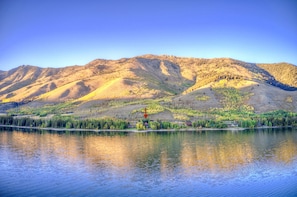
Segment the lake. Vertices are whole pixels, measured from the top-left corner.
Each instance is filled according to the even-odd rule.
[[[276,129],[233,131],[194,131],[172,132],[133,133],[123,132],[117,133],[107,132],[103,133],[83,132],[19,131],[11,129],[0,129],[0,196],[285,196],[297,196],[297,129]]]

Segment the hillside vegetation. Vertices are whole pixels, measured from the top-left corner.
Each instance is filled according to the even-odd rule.
[[[276,80],[293,87],[297,87],[297,71],[296,66],[290,64],[284,63],[281,63],[277,64],[258,64],[258,66],[264,69],[272,75]]]
[[[259,113],[277,110],[285,110],[297,112],[297,67],[291,64],[284,63],[276,64],[254,64],[228,58],[202,59],[198,58],[186,58],[171,56],[163,56],[145,55],[132,58],[125,58],[117,60],[105,60],[97,59],[83,66],[71,66],[63,68],[41,68],[33,66],[21,66],[11,70],[0,72],[0,111],[21,114],[33,114],[37,116],[46,116],[50,114],[71,114],[79,118],[113,117],[134,120],[142,117],[143,108],[147,107],[151,118],[155,119],[176,120],[191,120],[213,118],[220,118],[214,112],[219,113],[229,111],[236,111],[242,113]]]

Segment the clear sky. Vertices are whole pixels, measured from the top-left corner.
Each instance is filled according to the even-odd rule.
[[[229,57],[249,62],[259,63],[288,62],[297,65],[297,0],[248,0],[244,1],[232,0],[132,0],[108,0],[104,1],[74,0],[69,1],[57,0],[0,0],[0,70],[7,70],[22,65],[33,65],[43,67],[57,67],[75,65],[83,65],[97,58],[108,59],[118,59],[124,57],[132,57],[145,54],[154,54],[159,55],[163,54],[187,57],[209,58],[218,57]]]

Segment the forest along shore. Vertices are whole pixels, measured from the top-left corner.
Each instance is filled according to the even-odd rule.
[[[239,131],[250,130],[251,128],[234,127],[222,128],[189,128],[171,129],[160,129],[156,130],[150,129],[143,130],[131,129],[122,129],[124,130],[116,129],[79,129],[73,128],[69,129],[65,128],[53,128],[47,127],[49,128],[37,127],[25,126],[5,125],[0,125],[1,128],[9,128],[28,129],[40,130],[57,131],[78,131],[105,132],[129,132],[134,133],[163,132],[185,131],[221,131],[219,130],[226,131]],[[263,127],[258,127],[252,128],[255,130],[262,129],[285,128],[289,128],[287,127],[274,126],[270,127],[267,126]],[[288,127],[291,128],[293,127]]]

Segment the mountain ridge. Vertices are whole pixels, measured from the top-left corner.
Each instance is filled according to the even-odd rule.
[[[144,55],[131,58],[123,58],[116,60],[112,60],[96,59],[82,66],[77,65],[60,68],[42,68],[34,66],[22,66],[6,71],[0,72],[0,100],[2,103],[13,102],[54,102],[58,103],[71,101],[82,103],[95,102],[113,100],[127,100],[156,99],[170,97],[172,102],[181,103],[195,103],[195,109],[206,109],[222,107],[222,95],[212,91],[215,88],[232,88],[236,90],[245,91],[250,97],[246,98],[243,104],[252,106],[254,110],[260,112],[277,109],[291,110],[296,111],[297,91],[297,68],[295,65],[286,63],[264,64],[250,63],[230,58],[215,58],[211,59],[201,58],[188,58],[165,55],[160,56],[154,55]],[[201,96],[200,100],[196,100],[198,96]],[[201,98],[207,99],[202,102]]]

